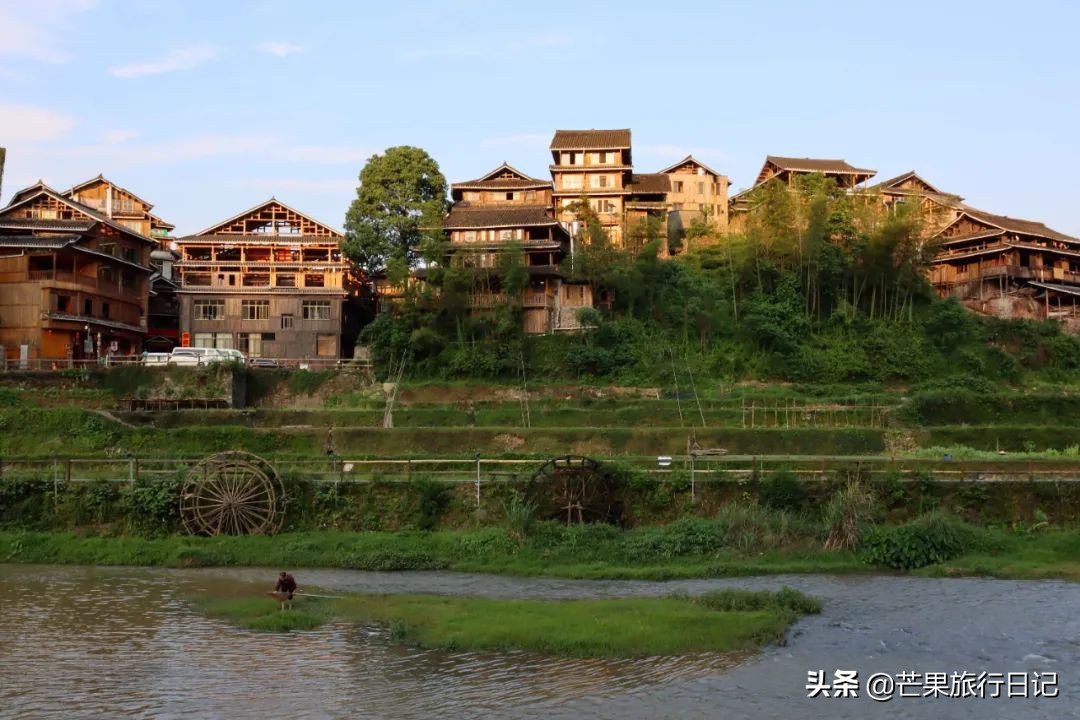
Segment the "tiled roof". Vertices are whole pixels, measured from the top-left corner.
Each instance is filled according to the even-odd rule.
[[[853,167],[844,160],[837,159],[794,158],[769,155],[766,159],[766,164],[772,164],[783,170],[793,171],[843,174],[872,175],[877,171]]]
[[[5,213],[43,194],[84,214],[92,219],[102,223],[125,234],[139,239],[145,242],[156,244],[157,241],[134,230],[83,204],[57,192],[40,182],[17,192],[10,203],[0,213],[0,217]]]
[[[659,172],[664,173],[669,173],[689,163],[694,164],[702,168],[714,176],[722,176],[721,174],[715,171],[708,166],[696,159],[692,155],[688,155],[684,158]]]
[[[926,186],[933,193],[941,194],[941,191],[936,188],[912,170],[897,176],[875,184],[871,189],[891,188],[904,182],[913,179]]]
[[[92,228],[95,224],[95,220],[73,220],[34,218],[5,218],[0,215],[0,228],[40,230],[64,230],[84,232]]]
[[[504,162],[498,167],[479,178],[452,184],[450,189],[515,189],[548,188],[552,186],[551,181],[531,177]]]
[[[630,191],[635,195],[641,195],[662,194],[670,191],[670,176],[664,173],[642,173],[631,175]]]
[[[444,229],[509,228],[537,226],[549,226],[557,224],[552,216],[548,206],[467,206],[459,203],[453,207],[443,223]]]
[[[589,130],[556,130],[550,145],[550,150],[577,150],[627,149],[631,147],[631,129],[598,130],[591,129]]]
[[[1072,244],[1080,244],[1080,239],[1056,231],[1038,222],[991,214],[974,208],[965,207],[964,212],[977,221],[992,225],[1019,234],[1032,235],[1060,241]]]
[[[65,234],[66,235],[12,235],[6,236],[0,235],[0,247],[47,249],[60,249],[77,241],[82,236]]]

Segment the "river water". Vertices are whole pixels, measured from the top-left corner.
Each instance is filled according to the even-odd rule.
[[[789,576],[669,582],[580,581],[445,573],[371,573],[347,571],[296,571],[301,586],[332,591],[415,592],[537,598],[615,597],[701,591],[724,586],[770,589],[793,586],[824,600],[823,614],[802,620],[790,631],[788,645],[736,660],[715,656],[623,660],[561,659],[517,653],[426,652],[392,643],[381,628],[341,624],[304,632],[276,634],[242,631],[193,611],[185,599],[202,593],[243,596],[263,592],[274,579],[274,570],[238,569],[179,570],[0,565],[0,717],[55,718],[161,717],[166,718],[597,718],[658,720],[662,718],[1080,718],[1080,615],[1080,584],[896,577]],[[861,679],[874,672],[1057,672],[1058,698],[907,698],[875,703],[861,691],[859,699],[807,697],[807,672],[822,669],[830,680],[835,669],[857,670]]]

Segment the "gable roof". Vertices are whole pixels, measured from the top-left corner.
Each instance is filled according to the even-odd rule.
[[[59,193],[39,180],[38,183],[17,192],[13,197],[9,205],[0,210],[0,220],[6,214],[19,207],[29,203],[41,196],[47,196],[65,205],[95,221],[101,223],[127,235],[148,243],[156,243],[156,241],[124,225],[93,209]]]
[[[137,201],[145,205],[148,209],[153,208],[153,204],[138,196],[136,194],[99,174],[99,175],[86,181],[74,185],[62,193],[66,196],[71,196],[77,191],[94,184],[100,182],[110,185],[115,189],[127,194]]]
[[[584,130],[556,130],[550,145],[549,150],[582,150],[605,149],[629,149],[631,145],[631,129],[623,129],[601,130],[594,129]]]
[[[640,174],[632,174],[631,181],[629,189],[631,193],[638,195],[659,194],[667,193],[670,189],[670,176],[663,173],[642,173]]]
[[[904,190],[898,186],[907,181],[913,180],[925,187],[928,192],[939,194],[945,194],[920,176],[913,170],[875,184],[871,189],[895,189]]]
[[[950,223],[950,227],[958,222],[966,215],[978,223],[998,228],[1013,233],[1036,236],[1072,244],[1080,244],[1080,239],[1056,231],[1039,222],[1020,219],[997,215],[976,209],[965,205],[963,210],[958,218],[954,222]]]
[[[685,158],[658,172],[661,173],[669,173],[687,164],[693,164],[702,168],[712,175],[722,177],[722,175],[703,163],[699,161],[691,155],[687,155]]]
[[[507,228],[548,226],[557,225],[557,221],[552,216],[548,205],[471,206],[460,203],[453,206],[443,222],[443,228],[447,230],[458,229]]]
[[[468,189],[544,189],[552,187],[552,182],[531,177],[516,169],[504,162],[503,164],[478,179],[451,184],[451,190]]]
[[[756,184],[762,181],[770,164],[782,171],[814,173],[852,175],[871,177],[876,174],[875,170],[859,168],[852,166],[842,159],[798,158],[768,155],[757,179]]]
[[[275,205],[285,211],[290,212],[328,232],[331,237],[342,238],[343,234],[327,225],[312,218],[279,201],[274,196],[267,200],[224,220],[214,224],[192,236],[199,236],[221,234],[229,234],[216,232],[229,225],[248,216],[252,216],[261,211]]]

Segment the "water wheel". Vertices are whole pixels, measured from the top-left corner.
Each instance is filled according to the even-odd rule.
[[[582,456],[567,455],[551,459],[539,468],[530,479],[524,498],[536,507],[537,517],[562,521],[568,524],[592,522],[617,522],[621,513],[621,505],[615,497],[616,482],[596,460]]]
[[[280,529],[284,513],[284,490],[273,465],[264,459],[246,452],[230,451],[212,455],[195,464],[186,475],[181,492],[180,511],[183,524],[188,533],[202,535],[244,535],[273,534]]]

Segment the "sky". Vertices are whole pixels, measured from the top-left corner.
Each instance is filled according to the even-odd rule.
[[[435,158],[450,183],[479,177],[504,161],[534,176],[549,178],[549,143],[555,128],[632,128],[635,171],[657,171],[689,154],[731,178],[733,192],[751,185],[767,154],[845,159],[856,166],[876,169],[880,180],[914,169],[934,185],[988,211],[1042,222],[1080,237],[1080,56],[1076,51],[1080,2],[820,2],[813,0],[738,2],[514,2],[486,0],[369,2],[194,0],[0,0],[0,145],[9,149],[0,202],[39,179],[61,190],[100,173],[145,199],[183,235],[198,231],[272,197],[339,228],[367,158],[393,145],[419,145]]]

